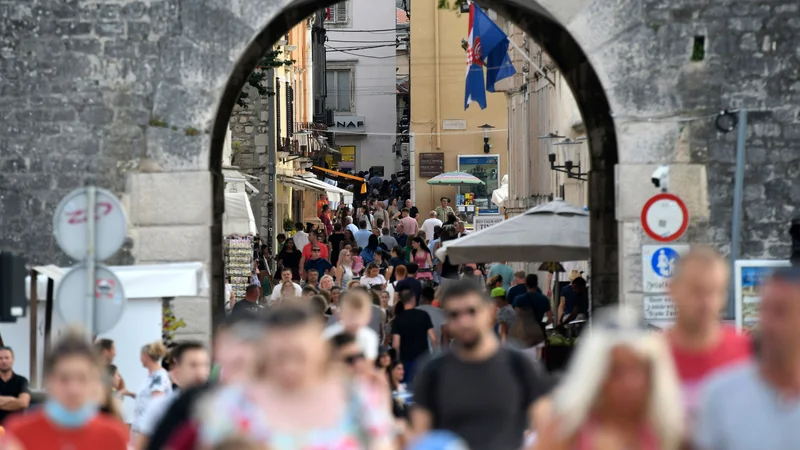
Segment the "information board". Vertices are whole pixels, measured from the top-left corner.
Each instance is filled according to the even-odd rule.
[[[772,271],[779,267],[789,267],[791,262],[784,260],[736,260],[734,267],[735,290],[734,295],[736,328],[741,331],[752,332],[758,327],[758,312],[761,301],[761,289],[765,279],[769,276]]]
[[[444,173],[444,153],[420,153],[419,168],[419,176],[422,177],[431,178]]]

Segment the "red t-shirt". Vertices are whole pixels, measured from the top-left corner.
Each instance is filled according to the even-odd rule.
[[[320,248],[320,257],[327,260],[329,259],[329,251],[327,245],[322,244],[321,242],[317,242],[316,246]],[[310,243],[306,244],[302,251],[302,257],[307,261],[311,259],[311,254],[313,245]]]
[[[26,415],[17,415],[10,419],[5,427],[7,435],[13,437],[26,449],[52,449],[69,448],[78,450],[91,449],[116,450],[124,450],[128,449],[129,433],[124,424],[106,416],[99,414],[85,426],[78,429],[67,429],[61,428],[54,424],[40,410]]]
[[[690,416],[694,411],[698,403],[700,391],[703,383],[712,375],[720,370],[745,361],[749,359],[752,353],[752,344],[749,338],[736,332],[732,327],[724,327],[721,341],[712,348],[702,351],[691,351],[678,347],[672,339],[669,341],[678,376],[682,385],[684,403]]]

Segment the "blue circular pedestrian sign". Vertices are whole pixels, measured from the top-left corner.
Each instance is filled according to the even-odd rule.
[[[654,273],[663,278],[670,278],[673,276],[676,264],[680,256],[678,252],[669,247],[662,247],[655,251],[651,259],[651,266]]]

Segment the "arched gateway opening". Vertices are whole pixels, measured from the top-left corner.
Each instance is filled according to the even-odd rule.
[[[588,140],[591,163],[591,171],[588,182],[592,253],[591,259],[592,295],[596,306],[619,302],[618,228],[615,213],[615,166],[618,162],[617,141],[610,105],[598,75],[581,47],[572,35],[546,8],[547,2],[531,0],[486,0],[477,3],[513,20],[516,24],[537,41],[556,63],[572,91],[580,111]],[[263,55],[296,24],[320,9],[338,3],[332,0],[299,0],[284,7],[264,29],[254,37],[234,66],[223,92],[212,128],[209,168],[212,174],[213,215],[211,260],[213,284],[212,291],[212,311],[223,311],[224,270],[222,238],[222,218],[224,210],[224,178],[222,172],[222,155],[230,118],[239,94]]]

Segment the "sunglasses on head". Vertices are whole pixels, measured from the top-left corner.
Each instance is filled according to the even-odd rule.
[[[366,357],[363,353],[357,353],[359,354],[349,355],[344,357],[344,360],[347,365],[353,365],[362,360]]]
[[[473,318],[477,313],[477,309],[474,307],[465,308],[460,310],[455,309],[446,311],[447,316],[451,319],[457,319],[463,315],[467,315]]]

